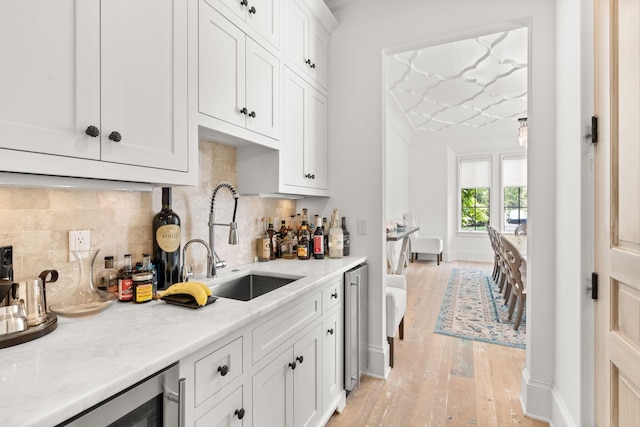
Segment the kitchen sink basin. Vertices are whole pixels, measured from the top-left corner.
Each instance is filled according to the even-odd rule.
[[[249,274],[247,275],[230,279],[216,285],[211,288],[214,296],[244,301],[248,301],[270,292],[294,281],[299,280],[302,276],[276,276],[257,274]]]

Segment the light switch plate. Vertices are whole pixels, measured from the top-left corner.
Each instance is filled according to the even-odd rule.
[[[69,261],[72,262],[77,260],[71,251],[81,251],[90,249],[90,230],[74,230],[69,232]]]
[[[367,233],[367,219],[365,218],[358,218],[357,221],[357,234],[364,235],[368,234]]]

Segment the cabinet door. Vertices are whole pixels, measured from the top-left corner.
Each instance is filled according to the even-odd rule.
[[[187,137],[187,2],[175,0],[113,0],[101,2],[101,72],[102,160],[106,161],[183,171],[188,170],[186,142]],[[116,137],[114,132],[120,135],[121,141]]]
[[[304,176],[311,176],[311,179],[307,178],[307,186],[320,189],[328,189],[328,156],[327,119],[328,109],[327,98],[316,90],[309,87],[307,110],[308,119],[307,134],[305,140],[305,148],[304,159],[305,163],[304,172]]]
[[[293,426],[293,414],[291,410],[293,387],[293,378],[292,369],[289,365],[293,360],[293,349],[288,348],[265,367],[252,377],[252,419],[254,427],[263,426],[267,427],[276,426]]]
[[[294,344],[294,356],[296,363],[296,369],[294,370],[293,399],[293,419],[295,427],[304,426],[311,426],[316,424],[320,413],[321,403],[321,368],[320,364],[321,358],[321,325],[319,325]]]
[[[279,140],[279,122],[279,83],[280,79],[279,66],[279,60],[247,36],[246,41],[246,107],[249,112],[246,123],[248,129]]]
[[[247,12],[246,21],[250,27],[254,29],[274,46],[279,47],[280,23],[280,0],[253,0],[249,2]],[[292,0],[285,0],[286,3]]]
[[[283,137],[281,141],[282,147],[280,151],[280,175],[282,184],[296,186],[307,186],[307,181],[304,175],[304,162],[303,164],[305,131],[307,125],[305,111],[307,102],[308,84],[285,66],[283,84]]]
[[[309,32],[309,40],[308,55],[312,64],[309,68],[309,72],[310,76],[326,89],[328,88],[328,69],[329,51],[330,37],[328,33],[316,19],[312,19],[311,21]]]
[[[284,2],[284,27],[283,50],[286,57],[293,65],[297,69],[304,73],[308,73],[309,66],[306,62],[308,59],[309,31],[309,19],[305,12],[295,0],[288,0]]]
[[[100,127],[100,48],[99,5],[98,1],[74,0],[61,0],[53,2],[33,0],[0,1],[0,147],[18,150],[92,159],[100,159],[100,140],[85,133],[88,126]]]
[[[217,118],[238,126],[245,127],[246,115],[240,112],[245,107],[245,34],[202,0],[200,4],[199,51],[199,112]]]
[[[245,410],[243,404],[243,387],[241,387],[231,393],[212,409],[206,413],[195,422],[195,427],[242,427],[243,421],[245,414]]]
[[[323,321],[323,362],[322,366],[323,378],[322,386],[323,394],[323,404],[325,407],[331,403],[340,392],[342,388],[342,364],[343,360],[342,353],[342,310],[336,310]]]

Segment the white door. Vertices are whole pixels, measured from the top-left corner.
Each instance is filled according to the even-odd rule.
[[[596,147],[595,169],[596,269],[599,274],[599,290],[596,305],[596,350],[595,354],[596,426],[640,426],[640,0],[598,0],[596,4],[597,21],[596,54],[596,113],[599,118],[599,141]]]
[[[307,180],[304,176],[304,153],[303,149],[306,132],[306,110],[308,92],[307,85],[300,77],[286,67],[284,67],[283,94],[282,136],[280,154],[280,177],[282,185],[305,186]]]
[[[0,2],[0,147],[17,150],[93,159],[100,159],[100,138],[88,136],[85,130],[91,126],[100,132],[100,46],[99,1],[71,0],[48,1],[22,0]]]
[[[280,4],[279,0],[253,0],[249,2],[247,11],[246,22],[262,36],[271,43],[275,47],[279,47],[280,23]],[[284,0],[287,2],[292,0]]]
[[[102,160],[113,162],[184,171],[188,169],[185,142],[187,135],[187,2],[175,0],[113,0],[101,2],[101,74]]]
[[[289,364],[293,362],[293,353],[290,347],[252,377],[252,419],[254,427],[265,426],[263,427],[280,426],[284,427],[293,425],[293,415],[291,406],[293,389],[293,371]]]
[[[343,363],[341,348],[342,344],[341,321],[342,310],[337,310],[327,318],[323,323],[323,359],[322,374],[323,404],[325,407],[335,398],[342,388],[342,374],[341,367]]]
[[[295,427],[312,426],[316,424],[320,411],[321,399],[320,374],[321,368],[319,364],[321,359],[320,347],[321,345],[321,325],[319,325],[294,344],[294,355],[296,366],[293,372],[294,381],[293,388],[293,408],[294,414],[293,418]]]
[[[246,105],[249,112],[246,122],[248,129],[275,139],[279,139],[280,126],[279,121],[280,107],[279,102],[280,96],[280,85],[279,60],[247,36],[246,41]]]
[[[312,24],[310,24],[309,39],[309,57],[312,63],[309,68],[310,76],[326,89],[328,86],[328,66],[329,50],[330,36],[318,21],[314,19]]]
[[[288,0],[284,2],[284,15],[283,13],[284,25],[283,50],[286,57],[297,69],[306,74],[310,71],[306,62],[308,60],[309,30],[309,19],[305,13],[295,0]]]
[[[247,108],[245,104],[245,34],[205,2],[200,0],[199,53],[199,111],[204,114],[244,128],[247,115],[241,112],[243,108]]]
[[[308,104],[307,108],[308,114],[308,119],[307,134],[305,140],[305,176],[307,176],[307,181],[306,186],[321,189],[328,189],[328,153],[327,149],[328,145],[327,128],[328,105],[326,97],[316,90],[309,87]]]

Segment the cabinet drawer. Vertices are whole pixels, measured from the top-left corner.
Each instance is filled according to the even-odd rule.
[[[290,308],[274,316],[269,318],[263,323],[255,327],[252,332],[253,356],[253,363],[255,363],[293,335],[299,329],[321,316],[320,299],[320,293],[316,293],[313,297],[304,300]]]
[[[323,289],[323,312],[326,313],[336,307],[340,305],[343,299],[343,288],[341,279],[337,279],[331,283]]]
[[[244,424],[240,421],[245,415],[245,410],[243,406],[243,388],[241,387],[236,390],[227,396],[215,407],[202,416],[202,417],[195,422],[195,427],[204,427],[228,425],[240,425]]]
[[[242,374],[243,370],[242,356],[243,350],[243,337],[239,338],[204,357],[195,363],[195,406],[197,407],[220,390],[229,383]]]

